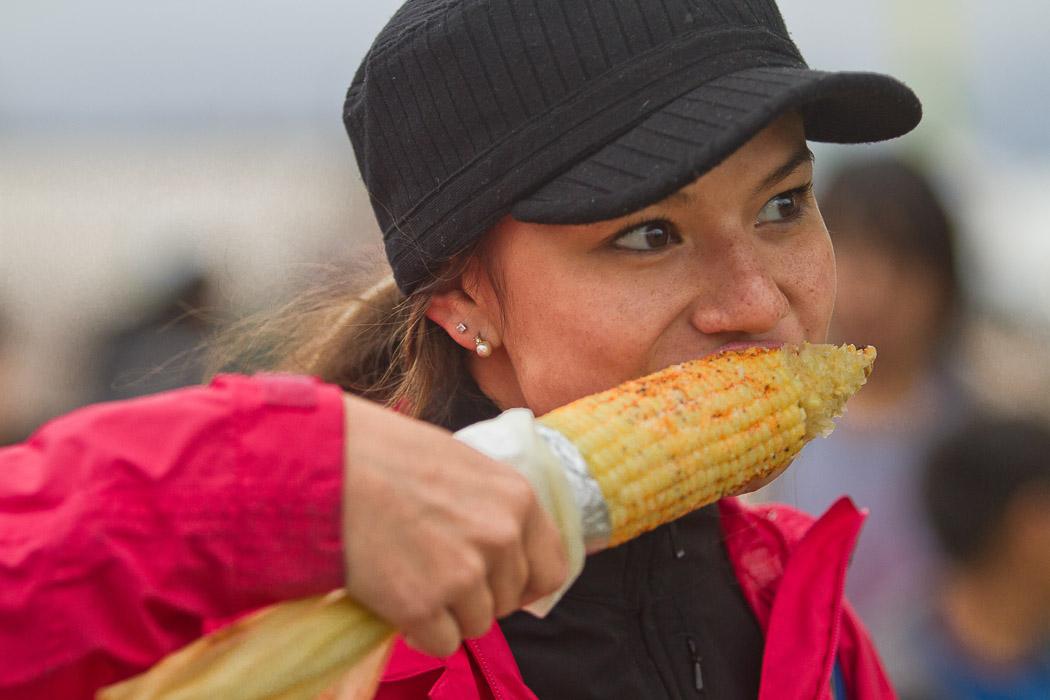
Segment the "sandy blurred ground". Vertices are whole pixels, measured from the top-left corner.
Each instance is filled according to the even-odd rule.
[[[349,147],[326,148],[312,132],[205,132],[162,138],[147,134],[95,135],[27,134],[1,140],[0,190],[4,193],[0,214],[0,301],[12,325],[9,376],[5,394],[19,397],[12,410],[17,418],[32,419],[80,403],[89,389],[92,344],[110,326],[136,313],[187,267],[203,267],[215,281],[215,313],[227,316],[271,305],[298,284],[305,284],[322,268],[374,247],[378,237],[366,197],[350,162]]]

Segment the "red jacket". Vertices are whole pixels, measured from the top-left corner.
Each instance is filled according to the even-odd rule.
[[[207,620],[222,619],[281,600],[325,592],[343,584],[340,521],[342,477],[342,404],[340,390],[306,378],[285,376],[228,377],[200,387],[80,410],[44,426],[23,445],[0,449],[0,699],[90,698],[98,688],[144,670],[165,655],[200,636]],[[812,528],[810,519],[787,508],[751,509],[729,500],[721,505],[728,549],[746,595],[767,634],[762,699],[819,698],[825,693],[835,649],[857,699],[893,697],[867,637],[840,597],[846,562],[863,517],[847,501],[840,502]],[[442,662],[399,647],[386,673],[380,698],[532,698],[497,627],[486,637],[468,642],[460,653]]]
[[[838,661],[851,700],[885,700],[896,696],[880,664],[874,648],[860,622],[842,596],[849,558],[865,516],[843,497],[818,521],[785,505],[750,507],[732,498],[719,502],[727,550],[741,587],[766,636],[759,700],[823,700],[831,697],[832,666]],[[523,700],[536,698],[523,683],[509,648],[497,625],[485,637],[467,642],[446,661],[422,655],[399,642],[384,675],[376,700]]]
[[[0,449],[0,698],[17,700],[91,698],[97,688],[142,671],[167,654],[201,635],[203,620],[226,617],[284,599],[322,593],[344,584],[340,523],[343,449],[342,396],[338,388],[291,376],[229,377],[218,378],[211,386],[166,393],[134,401],[98,405],[69,414],[41,428],[24,444]]]

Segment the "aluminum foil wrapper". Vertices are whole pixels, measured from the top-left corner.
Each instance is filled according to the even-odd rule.
[[[606,502],[598,484],[591,476],[584,458],[570,440],[556,430],[537,423],[536,428],[537,432],[564,468],[570,489],[581,514],[584,543],[587,554],[607,548],[611,535],[611,523]]]

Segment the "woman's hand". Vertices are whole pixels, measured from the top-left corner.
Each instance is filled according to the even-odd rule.
[[[557,528],[539,503],[526,479],[509,467],[491,459],[453,439],[447,431],[395,413],[358,397],[345,397],[344,551],[347,569],[347,588],[352,597],[397,627],[413,647],[438,657],[452,654],[463,639],[485,635],[494,620],[558,589],[568,574],[566,555]]]

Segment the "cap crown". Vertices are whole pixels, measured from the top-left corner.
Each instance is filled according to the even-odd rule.
[[[347,96],[344,117],[400,288],[406,293],[435,272],[436,265],[473,242],[507,212],[514,202],[679,95],[704,82],[733,71],[760,66],[805,67],[775,4],[769,0],[408,0],[378,36],[359,69]]]

